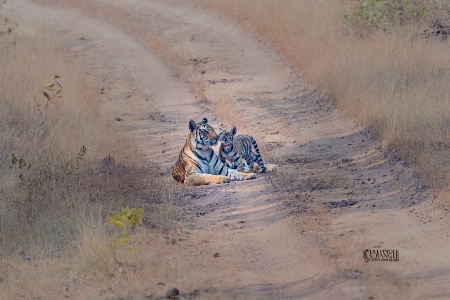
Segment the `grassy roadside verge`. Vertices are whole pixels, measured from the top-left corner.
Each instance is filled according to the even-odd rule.
[[[104,297],[109,293],[114,295],[128,293],[130,289],[144,293],[149,289],[142,281],[156,276],[174,278],[178,269],[164,258],[167,247],[151,248],[152,243],[165,243],[163,235],[177,217],[177,208],[172,204],[177,195],[171,181],[166,183],[152,167],[143,167],[140,157],[130,154],[120,134],[102,118],[98,98],[99,88],[89,82],[77,68],[65,59],[67,55],[57,42],[58,37],[46,35],[45,30],[22,22],[18,24],[4,16],[0,6],[1,23],[0,30],[0,108],[0,240],[0,299],[60,299],[64,297]],[[124,207],[143,208],[143,225],[123,230],[106,222],[113,211],[121,211]]]
[[[392,146],[403,158],[410,162],[430,187],[438,193],[447,191],[450,180],[449,168],[450,160],[450,61],[448,55],[449,42],[444,35],[435,36],[435,25],[450,22],[450,9],[438,1],[390,1],[391,5],[385,1],[287,1],[277,2],[268,0],[232,1],[212,1],[190,0],[232,19],[254,34],[272,42],[290,62],[306,75],[311,84],[319,88],[324,96],[340,109],[366,126],[388,146]]]

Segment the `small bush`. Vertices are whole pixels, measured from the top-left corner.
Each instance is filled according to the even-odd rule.
[[[129,229],[135,228],[140,225],[142,225],[142,221],[144,214],[143,208],[133,209],[135,208],[125,208],[120,211],[115,211],[110,214],[107,219],[108,223],[112,225],[125,231]]]
[[[424,1],[416,0],[353,0],[356,4],[353,12],[350,16],[346,15],[347,19],[354,21],[359,25],[356,26],[366,26],[383,30],[388,30],[395,26],[402,26],[412,22],[418,22],[424,19],[429,10],[423,5]]]
[[[0,36],[0,91],[0,175],[2,179],[0,183],[0,256],[23,252],[30,256],[40,249],[47,255],[61,255],[68,250],[74,250],[72,243],[82,239],[83,228],[93,223],[103,223],[109,212],[123,206],[126,200],[127,205],[143,206],[144,196],[148,199],[157,198],[162,189],[156,188],[158,179],[153,172],[139,166],[139,157],[125,158],[126,152],[120,142],[121,136],[111,129],[99,115],[99,103],[93,100],[98,98],[97,88],[88,83],[64,58],[52,37],[46,35],[40,30],[20,24],[11,34]],[[89,219],[92,211],[96,212],[96,221]]]

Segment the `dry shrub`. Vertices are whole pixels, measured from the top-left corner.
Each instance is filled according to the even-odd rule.
[[[450,123],[449,104],[450,86],[446,83],[450,78],[450,72],[445,68],[445,45],[440,42],[418,39],[414,40],[395,34],[377,33],[366,39],[360,40],[351,36],[344,39],[349,41],[342,46],[347,55],[329,59],[335,67],[326,71],[323,64],[319,66],[324,69],[320,72],[323,76],[317,79],[320,84],[326,87],[326,91],[342,110],[361,121],[387,145],[391,145],[407,160],[415,165],[425,179],[431,186],[439,189],[448,182],[448,158],[446,152],[449,146]]]
[[[1,183],[0,215],[2,214],[0,229],[2,250],[7,252],[22,251],[31,247],[30,243],[43,244],[53,244],[53,249],[58,250],[71,230],[60,223],[71,223],[69,204],[88,198],[89,192],[81,189],[78,184],[81,172],[100,160],[106,149],[114,149],[109,129],[98,120],[97,107],[92,88],[77,74],[68,70],[58,53],[51,37],[44,36],[29,26],[21,25],[15,29],[11,35],[0,39],[0,47],[2,48],[0,86],[2,93],[0,97],[2,109],[0,113],[1,152],[0,172],[5,180]],[[49,101],[43,94],[44,87],[53,83],[56,74],[62,77],[57,79],[63,88],[62,92],[56,95],[57,84],[52,91],[45,91],[54,97]]]
[[[15,26],[11,34],[0,36],[0,88],[3,92],[0,96],[0,216],[0,272],[1,298],[9,299],[24,298],[60,299],[69,295],[85,298],[91,297],[103,297],[98,284],[113,285],[110,279],[124,275],[115,259],[119,258],[132,277],[122,285],[116,287],[117,293],[126,292],[126,285],[135,289],[134,281],[143,273],[148,274],[167,265],[167,261],[160,262],[152,253],[148,253],[150,242],[138,243],[139,238],[146,237],[148,226],[166,232],[173,227],[174,221],[180,215],[174,204],[179,189],[174,182],[161,178],[156,168],[143,166],[141,157],[130,155],[121,136],[109,126],[101,116],[97,93],[98,88],[87,82],[74,66],[65,61],[54,38],[43,34],[43,30],[21,24]],[[144,225],[137,234],[130,234],[130,247],[119,248],[115,258],[111,242],[115,229],[105,222],[107,214],[125,207],[143,208],[145,212]],[[43,88],[55,82],[52,92]],[[62,91],[56,95],[59,89],[55,79],[62,87]],[[49,102],[43,91],[47,92],[51,98]]]
[[[430,26],[440,20],[449,19],[449,12],[437,5],[435,1],[425,1],[420,3],[428,12],[425,22],[407,26],[401,26],[393,21],[390,31],[369,30],[365,27],[349,22],[347,16],[351,13],[355,2],[322,0],[314,1],[272,1],[268,0],[232,1],[209,1],[193,0],[240,23],[250,31],[270,41],[281,50],[285,57],[305,73],[310,82],[321,89],[322,93],[342,110],[365,125],[387,145],[393,146],[403,157],[413,164],[429,185],[438,190],[449,184],[450,110],[450,61],[448,57],[449,42],[444,39],[425,38],[423,32],[425,24]]]
[[[90,224],[86,219],[92,211],[96,211],[96,222],[102,222],[109,211],[124,206],[142,206],[156,201],[164,191],[155,171],[142,167],[139,157],[131,157],[127,154],[119,135],[110,128],[100,115],[95,89],[76,70],[65,61],[52,37],[44,35],[38,29],[22,24],[14,29],[10,35],[0,37],[1,56],[0,97],[0,172],[2,179],[0,186],[0,254],[24,253],[31,257],[37,249],[49,255],[59,255],[74,247],[70,243],[78,237],[83,224]],[[52,92],[43,88],[55,82]],[[44,96],[43,90],[51,96],[50,100]],[[56,80],[63,88],[58,95],[59,88]],[[55,79],[55,73],[60,77]]]

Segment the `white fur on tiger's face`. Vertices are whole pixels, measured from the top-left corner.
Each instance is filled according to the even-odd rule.
[[[193,132],[195,131],[195,139],[192,141],[196,144],[191,145],[195,148],[199,148],[207,150],[212,146],[217,145],[219,138],[215,131],[213,127],[208,124],[205,117],[202,122],[197,124],[192,120],[190,121],[189,126],[190,131]]]
[[[243,173],[229,168],[222,163],[211,147],[217,144],[219,138],[213,127],[209,125],[205,117],[199,124],[192,120],[189,123],[189,132],[184,146],[180,152],[178,159],[172,171],[172,176],[178,181],[190,185],[197,185],[227,183],[233,180],[242,180],[256,178],[255,173]]]

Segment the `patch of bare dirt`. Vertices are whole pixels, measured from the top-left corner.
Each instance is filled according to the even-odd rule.
[[[450,297],[449,214],[432,196],[410,167],[397,157],[393,151],[385,148],[362,127],[347,119],[321,98],[292,67],[285,63],[270,46],[247,35],[233,25],[201,10],[177,2],[125,0],[37,1],[16,0],[8,5],[8,9],[29,22],[39,24],[55,34],[70,54],[67,59],[75,62],[99,88],[99,95],[105,114],[128,138],[130,155],[140,151],[148,161],[159,166],[161,176],[167,177],[186,138],[189,120],[207,117],[213,125],[236,125],[239,132],[255,136],[267,162],[276,163],[281,167],[276,174],[259,174],[256,180],[213,186],[183,188],[183,214],[177,251],[168,255],[181,257],[196,267],[188,274],[198,286],[198,292],[193,297],[205,299],[288,299],[318,298],[373,299],[442,299]],[[399,261],[364,261],[363,252],[367,249],[375,250],[394,249],[399,251]],[[230,110],[212,111],[218,101],[230,105]],[[237,107],[241,118],[240,124],[229,124]],[[181,290],[180,295],[190,296]]]

